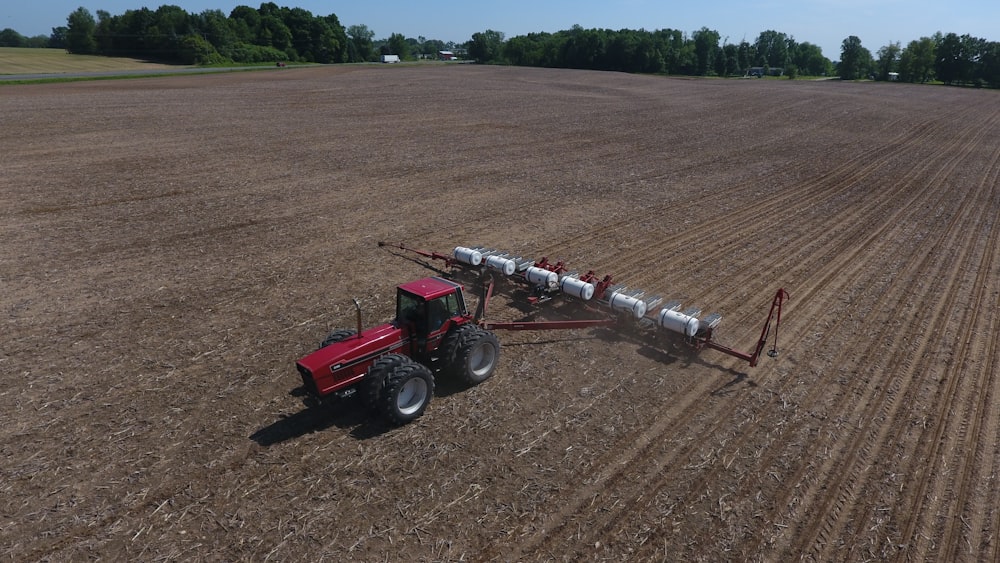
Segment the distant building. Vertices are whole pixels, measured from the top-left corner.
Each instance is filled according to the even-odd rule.
[[[444,61],[453,60],[457,58],[455,54],[451,51],[443,50],[438,52],[438,59]]]

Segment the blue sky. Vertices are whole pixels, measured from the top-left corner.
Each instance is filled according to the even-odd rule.
[[[903,44],[938,31],[970,35],[1000,42],[1000,0],[775,0],[676,2],[665,0],[522,0],[467,2],[421,2],[394,0],[352,0],[344,3],[327,0],[275,0],[275,5],[304,8],[316,15],[336,14],[343,25],[365,24],[381,39],[393,33],[460,43],[469,40],[473,33],[490,29],[504,33],[507,38],[534,32],[556,32],[578,24],[586,28],[677,29],[690,33],[703,27],[716,30],[729,43],[753,42],[761,31],[773,30],[787,34],[799,42],[810,42],[821,47],[825,56],[837,61],[843,39],[855,34],[873,54],[894,40]],[[259,8],[261,1],[204,0],[3,0],[0,9],[0,28],[11,28],[25,36],[48,35],[53,27],[66,25],[66,17],[78,7],[85,7],[93,14],[102,9],[114,15],[145,7],[155,10],[159,5],[176,5],[191,13],[217,8],[227,14],[239,4]]]

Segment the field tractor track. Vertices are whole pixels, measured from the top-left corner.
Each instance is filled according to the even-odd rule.
[[[908,522],[900,540],[932,552],[923,555],[934,556],[934,546],[926,546],[917,530],[947,529],[936,557],[957,561],[962,545],[959,541],[964,537],[970,547],[975,547],[967,536],[980,536],[984,527],[972,527],[965,513],[966,503],[974,502],[972,476],[977,470],[976,455],[980,447],[992,443],[983,439],[983,418],[989,418],[987,434],[996,436],[997,416],[987,400],[995,394],[996,376],[990,368],[996,361],[998,335],[995,329],[996,322],[982,316],[996,314],[997,289],[995,265],[999,245],[996,231],[996,209],[984,204],[976,206],[980,213],[978,220],[967,222],[970,241],[965,244],[974,248],[979,226],[989,225],[988,233],[979,246],[983,248],[983,256],[974,270],[961,265],[954,270],[978,272],[971,288],[972,299],[958,325],[966,330],[958,335],[958,346],[947,371],[941,378],[946,387],[940,392],[941,404],[937,405],[935,417],[920,438],[917,458],[925,463],[915,470],[923,472],[910,499],[914,507],[926,505],[928,497],[954,499],[946,511],[913,510],[914,517]],[[1000,164],[1000,150],[994,153],[988,176],[980,183],[980,190],[988,194],[976,200],[982,202],[997,201]],[[941,467],[957,459],[941,451],[945,448],[954,448],[958,453],[958,468]],[[987,363],[986,368],[968,369],[966,361],[980,359]],[[994,308],[987,303],[992,296]],[[977,510],[971,516],[976,519]],[[958,293],[957,288],[949,294]]]
[[[721,206],[734,199],[752,202],[720,214],[711,223],[721,225],[741,225],[740,229],[724,229],[708,238],[704,232],[688,230],[661,238],[654,243],[637,245],[616,255],[612,262],[604,265],[620,281],[655,292],[661,288],[647,286],[662,281],[663,273],[640,269],[653,256],[672,265],[672,270],[683,270],[675,266],[678,260],[683,260],[683,254],[697,247],[698,265],[725,263],[726,257],[737,251],[748,241],[768,240],[775,220],[780,218],[779,210],[799,207],[804,200],[815,204],[825,200],[832,200],[854,188],[859,181],[874,174],[894,159],[918,148],[936,135],[942,121],[926,122],[915,128],[906,130],[890,141],[870,152],[861,153],[803,186],[777,191],[771,197],[754,197],[756,184],[747,184],[736,189],[708,199],[696,199],[680,207],[674,204],[660,206],[643,214],[641,220],[653,221],[662,216],[684,217],[699,212],[714,201]],[[840,229],[828,229],[828,225],[817,225],[814,230],[803,233],[795,240],[770,240],[771,248],[800,248],[808,241],[815,241],[818,233],[829,231],[839,233]],[[548,250],[549,255],[559,255],[560,249],[576,244],[588,245],[593,235]],[[634,228],[637,218],[631,218],[610,226],[611,231]],[[886,191],[869,195],[883,201],[890,201],[895,192]],[[747,267],[759,272],[768,268],[766,264],[751,262]],[[718,277],[715,282],[720,284],[733,279],[731,275]],[[761,280],[755,289],[767,290],[761,284],[774,282]],[[701,250],[707,240],[711,240],[712,249]],[[842,220],[848,223],[855,218],[849,216]],[[878,209],[871,209],[871,214],[878,214]],[[711,294],[707,287],[701,294]],[[600,237],[604,237],[606,231],[602,229]]]
[[[813,557],[824,559],[824,551],[836,536],[832,529],[845,502],[856,497],[842,490],[849,483],[856,488],[862,482],[863,460],[876,458],[870,451],[878,444],[884,444],[892,423],[883,424],[880,436],[878,427],[870,427],[880,421],[895,421],[899,408],[907,401],[898,399],[900,395],[908,397],[917,392],[919,384],[912,375],[916,368],[913,358],[922,358],[934,344],[933,335],[940,332],[947,319],[943,314],[952,308],[956,295],[947,290],[957,278],[970,252],[968,242],[974,237],[966,227],[970,215],[975,211],[982,213],[983,207],[975,205],[980,199],[967,195],[962,201],[968,204],[963,207],[952,201],[960,209],[942,231],[941,241],[930,246],[961,249],[959,253],[941,257],[931,252],[894,278],[900,280],[911,280],[905,288],[896,288],[894,280],[885,296],[909,296],[917,303],[936,303],[930,313],[919,317],[928,327],[919,341],[915,343],[896,338],[890,350],[875,352],[880,339],[874,338],[854,357],[865,358],[881,356],[889,358],[889,364],[879,371],[893,379],[881,383],[874,381],[875,389],[861,392],[860,396],[872,397],[866,403],[857,402],[853,414],[845,417],[862,425],[853,432],[854,438],[838,455],[830,456],[816,473],[831,476],[830,482],[816,483],[823,488],[815,492],[817,500],[806,496],[797,505],[812,507],[810,513],[823,518],[822,526],[804,530],[794,535],[800,541],[791,546],[786,555],[801,554],[823,546]],[[962,153],[954,142],[951,149],[941,153],[953,156],[936,178],[943,179],[958,166]],[[948,195],[937,191],[939,203],[948,200]],[[936,276],[927,272],[942,272],[946,275]],[[978,135],[966,144],[972,144],[978,139]],[[841,469],[834,472],[834,464]],[[942,296],[936,302],[933,296]]]
[[[827,283],[835,271],[841,280],[859,278],[866,272],[862,266],[868,262],[858,260],[849,252],[844,252],[845,259],[827,263],[825,281],[812,285],[813,292],[823,288],[829,289]],[[817,401],[825,393],[823,385],[815,385],[807,397],[797,402],[804,408],[808,408]],[[740,451],[744,445],[742,441],[749,440],[754,432],[743,432],[738,438],[729,440],[726,447],[731,451]],[[868,248],[873,242],[889,238],[894,239],[899,233],[886,237],[880,235],[889,235],[883,226],[878,232],[867,237],[861,248]],[[691,488],[696,489],[703,489],[718,477],[714,472],[708,471]],[[763,471],[768,469],[778,454],[776,450],[769,450],[761,462],[757,466]],[[796,309],[796,315],[816,319],[822,318],[822,310],[812,312]],[[838,317],[835,326],[825,328],[827,333],[836,333],[840,324],[846,322],[848,315],[843,314]],[[823,303],[822,299],[815,299],[813,295],[805,294],[796,303]],[[795,433],[795,424],[790,427],[785,423],[782,432],[786,435]],[[798,334],[806,334],[810,332],[809,327],[796,326],[794,332]],[[775,393],[783,393],[783,383],[778,381]],[[911,209],[920,198],[916,198],[903,209]],[[898,225],[899,223],[889,218],[883,225]],[[796,344],[793,340],[788,346],[796,349]],[[917,265],[911,265],[912,271],[918,271]],[[848,271],[847,266],[851,264],[855,265]],[[882,293],[885,297],[892,294]],[[717,471],[724,471],[714,466]],[[896,226],[897,230],[904,227]],[[900,210],[897,215],[904,211]]]
[[[642,449],[629,448],[626,455],[616,455],[603,464],[615,464],[617,476],[613,478],[604,474],[591,486],[579,491],[572,502],[558,504],[567,507],[546,520],[565,523],[560,529],[568,526],[567,515],[575,512],[592,500],[605,483],[612,479],[618,483],[642,483],[653,486],[658,474],[663,479],[661,469],[677,460],[689,457],[701,444],[696,441],[679,448],[663,443],[664,439],[675,434],[670,429],[674,426],[682,426],[703,408],[700,403],[688,404],[688,408],[678,416],[675,422],[666,422],[647,429],[633,443],[645,445]],[[538,527],[537,547],[530,539],[521,543],[519,553],[530,553],[534,551],[544,551],[546,541],[558,541],[559,536],[550,526],[543,524]],[[593,532],[595,537],[608,537],[608,529],[620,515],[620,510],[607,511],[596,523],[592,514],[587,515],[587,528]],[[820,265],[826,263],[829,277],[844,274],[843,269],[836,264],[854,264],[859,273],[864,267],[849,253],[840,262],[819,261]],[[859,177],[858,173],[851,171],[849,179],[839,179],[831,175],[822,177],[833,189],[844,190],[849,189]],[[891,161],[891,156],[905,150],[908,145],[902,140],[913,137],[900,136],[889,154],[878,160],[878,165]],[[753,272],[748,268],[740,273],[745,275],[728,278],[735,284],[746,283],[754,278]],[[720,431],[722,426],[728,424],[728,418],[709,425],[704,434],[710,436]],[[838,245],[833,253],[834,257],[846,248],[852,248],[858,241],[849,238]],[[770,201],[755,205],[756,212],[766,214],[773,205]],[[935,132],[932,127],[924,127],[915,142],[924,140]],[[648,469],[643,475],[625,479],[620,473],[642,469]],[[654,463],[641,463],[636,460],[648,459],[650,450],[664,452],[656,455]],[[684,243],[683,237],[676,237],[657,246],[670,246]],[[655,494],[657,487],[645,487],[636,493],[638,496]],[[802,194],[797,193],[783,198],[790,202],[801,198]],[[877,170],[877,165],[864,166],[865,173],[870,174]],[[868,243],[881,240],[877,233],[867,237]],[[845,165],[837,169],[847,173],[857,166]],[[760,314],[756,307],[751,314],[751,320]],[[627,256],[614,261],[618,263],[630,261]],[[894,222],[884,221],[882,231]],[[601,464],[594,464],[599,472]],[[815,385],[817,395],[821,392]]]
[[[709,199],[699,195],[693,196],[686,201],[661,203],[646,207],[641,219],[648,220],[666,216],[685,217],[695,215],[700,211],[716,203],[743,199],[754,200],[753,194],[759,190],[759,183],[750,181],[713,191]],[[552,258],[575,252],[580,248],[594,246],[598,241],[620,240],[623,233],[634,230],[639,220],[632,214],[624,214],[622,218],[605,224],[598,230],[585,230],[545,249],[545,253]],[[755,203],[718,216],[715,222],[723,225],[727,219],[738,218],[742,220],[749,210],[755,217],[763,218],[769,216],[776,204],[791,203],[802,197],[800,192],[779,191],[779,198]],[[656,248],[643,246],[620,256],[617,262],[628,264],[648,259]],[[871,153],[860,154],[832,170],[826,172],[819,178],[836,177],[844,170],[848,170],[871,158]],[[899,147],[893,148],[904,139],[913,137],[913,133],[907,129],[894,140],[878,148],[878,152],[899,152]],[[658,241],[657,248],[680,246],[684,239],[671,237]],[[812,164],[802,163],[797,168],[804,172],[812,169]],[[657,180],[665,177],[661,175],[646,178],[641,181]],[[688,233],[687,238],[692,239],[704,236]],[[640,181],[632,181],[623,185],[634,185]],[[678,237],[686,236],[683,231]]]

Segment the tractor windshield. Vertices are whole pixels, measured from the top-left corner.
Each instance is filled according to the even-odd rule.
[[[397,305],[396,318],[399,323],[415,323],[419,321],[424,314],[424,300],[417,296],[399,289],[397,297]]]

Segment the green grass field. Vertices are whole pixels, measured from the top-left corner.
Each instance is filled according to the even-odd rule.
[[[138,59],[68,54],[64,49],[43,49],[0,47],[0,75],[21,74],[42,74],[80,72],[102,72],[107,71],[178,68],[174,66],[147,62]]]

